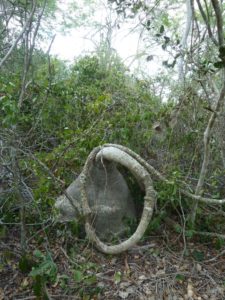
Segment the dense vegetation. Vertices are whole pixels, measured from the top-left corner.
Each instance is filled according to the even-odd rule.
[[[5,244],[9,243],[9,237],[14,235],[20,238],[19,270],[33,278],[33,290],[39,299],[49,299],[45,287],[45,283],[55,283],[58,278],[63,289],[68,278],[57,276],[57,267],[53,259],[54,253],[50,245],[55,238],[67,240],[84,236],[78,224],[60,225],[55,222],[56,213],[54,207],[55,199],[80,172],[90,151],[95,147],[107,143],[113,143],[125,145],[139,154],[165,176],[173,185],[153,178],[158,197],[157,207],[145,238],[150,234],[159,234],[166,222],[172,225],[171,230],[185,239],[200,235],[210,237],[217,247],[224,246],[224,200],[219,204],[213,202],[201,203],[180,193],[180,188],[184,187],[190,193],[210,199],[225,199],[225,136],[224,131],[225,113],[224,96],[225,92],[224,69],[225,64],[224,27],[224,5],[215,0],[205,1],[204,8],[198,0],[195,8],[191,8],[191,15],[187,22],[191,22],[192,30],[182,37],[179,31],[180,19],[166,11],[167,1],[155,5],[154,10],[143,1],[107,1],[110,8],[117,11],[119,23],[131,18],[142,20],[139,24],[145,38],[146,50],[140,59],[141,64],[149,64],[153,58],[147,47],[148,43],[153,42],[164,50],[168,58],[163,62],[164,70],[152,78],[130,71],[113,48],[107,39],[99,42],[95,52],[79,57],[71,64],[50,55],[51,43],[55,41],[51,32],[57,10],[57,1],[3,1],[0,5],[0,172],[0,235]],[[84,275],[87,267],[79,268],[74,273],[75,281],[91,285],[96,279]],[[0,260],[0,271],[7,264],[9,252],[6,247]],[[139,188],[133,184],[132,191],[141,205],[143,201],[139,195]],[[41,39],[50,40],[48,51],[42,50]],[[68,249],[72,246],[69,241],[67,245]]]

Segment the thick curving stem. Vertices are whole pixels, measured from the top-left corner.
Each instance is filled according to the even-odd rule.
[[[98,249],[104,253],[109,254],[117,254],[127,250],[136,244],[142,237],[151,219],[156,198],[156,194],[152,185],[150,174],[169,185],[174,184],[174,182],[169,180],[156,170],[137,154],[133,151],[125,146],[114,144],[104,144],[106,145],[94,148],[87,158],[81,177],[81,194],[83,214],[85,218],[86,222],[85,226],[87,235],[91,241],[95,243]],[[111,246],[107,245],[99,240],[91,224],[91,219],[92,213],[88,203],[86,191],[86,179],[88,175],[89,169],[92,165],[93,161],[104,159],[114,161],[124,166],[134,175],[137,180],[145,189],[146,194],[145,199],[144,207],[141,220],[134,234],[127,240],[117,245]],[[180,192],[190,198],[204,203],[213,204],[225,204],[225,199],[219,199],[207,198],[193,194],[182,187],[186,187],[185,183],[181,183]]]
[[[99,147],[94,149],[90,154],[87,160],[82,173],[82,200],[83,210],[85,213],[85,218],[86,220],[85,227],[87,235],[90,241],[94,242],[97,248],[104,253],[109,254],[117,254],[127,250],[135,245],[142,238],[147,227],[151,219],[153,212],[154,206],[156,199],[156,194],[152,185],[152,181],[149,173],[144,166],[143,166],[134,158],[124,151],[110,145],[111,146]],[[130,238],[123,242],[117,245],[112,245],[110,246],[102,242],[97,236],[91,224],[90,218],[91,212],[88,203],[86,192],[86,178],[88,174],[89,169],[94,159],[98,160],[105,159],[116,162],[122,165],[128,169],[135,177],[138,181],[142,183],[145,189],[144,206],[142,216],[139,224],[135,232]]]
[[[105,144],[104,147],[108,147],[112,146],[122,150],[126,152],[135,159],[153,176],[163,182],[169,185],[174,185],[174,182],[169,180],[163,175],[150,165],[142,158],[136,153],[130,149],[124,146],[116,144]],[[208,204],[225,204],[225,199],[221,199],[207,198],[200,195],[196,195],[190,192],[188,192],[188,188],[185,182],[180,182],[180,184],[179,189],[182,194],[194,200],[200,201],[200,202]],[[225,94],[225,89],[224,92]]]

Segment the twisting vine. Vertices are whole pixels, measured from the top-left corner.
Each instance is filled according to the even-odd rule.
[[[168,180],[164,176],[137,154],[128,148],[117,144],[105,144],[105,145],[94,148],[87,158],[86,162],[81,175],[81,197],[83,213],[85,220],[85,227],[87,235],[90,241],[94,243],[99,250],[107,254],[118,254],[132,247],[137,243],[138,243],[143,236],[146,229],[151,219],[156,199],[156,194],[152,182],[151,175],[159,179],[167,184],[174,184],[174,182]],[[91,224],[92,213],[88,203],[87,190],[87,179],[89,172],[94,160],[99,160],[101,159],[106,159],[120,164],[127,168],[132,173],[139,183],[143,185],[145,190],[144,205],[143,211],[140,222],[136,230],[132,236],[123,242],[117,245],[108,245],[102,242],[97,236]],[[221,204],[225,203],[225,199],[220,199],[220,200],[202,197],[201,195],[196,195],[189,192],[184,188],[186,184],[181,182],[180,185],[180,192],[186,196],[195,200],[196,201],[200,201],[206,203]]]

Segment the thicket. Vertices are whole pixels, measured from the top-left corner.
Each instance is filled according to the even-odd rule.
[[[27,88],[22,107],[18,108],[17,101],[20,90],[20,70],[12,70],[1,77],[1,125],[1,164],[2,186],[2,218],[1,223],[20,222],[19,207],[20,197],[29,197],[25,199],[26,222],[34,217],[39,222],[43,222],[43,217],[51,215],[55,199],[80,171],[90,151],[96,146],[108,142],[126,145],[139,152],[147,146],[152,136],[152,126],[161,105],[157,97],[152,95],[147,83],[132,77],[116,55],[110,62],[110,66],[103,64],[98,53],[78,59],[72,66],[67,66],[64,62],[52,58],[50,65],[46,56],[42,53],[35,53],[34,58],[35,69],[32,75],[32,81]]]
[[[1,189],[2,232],[6,227],[4,223],[21,223],[21,205],[24,206],[24,226],[34,218],[38,222],[49,222],[49,216],[53,216],[53,206],[56,198],[63,190],[80,172],[87,156],[94,147],[107,143],[113,143],[125,145],[138,153],[169,179],[174,180],[174,186],[169,186],[156,180],[155,183],[158,194],[158,209],[159,219],[153,220],[153,224],[158,228],[162,225],[164,217],[171,214],[184,212],[186,219],[191,211],[190,200],[179,196],[179,183],[185,181],[190,191],[194,189],[202,162],[202,138],[209,114],[206,109],[207,103],[206,99],[199,97],[190,82],[189,86],[179,94],[179,104],[173,99],[163,104],[151,91],[151,82],[144,80],[138,79],[131,75],[116,54],[106,65],[102,58],[102,52],[80,58],[70,66],[53,57],[49,64],[49,59],[43,52],[36,52],[33,59],[35,68],[32,74],[32,80],[27,88],[22,108],[18,108],[17,101],[20,90],[20,72],[19,68],[8,70],[1,78],[1,177]],[[223,183],[224,169],[221,163],[221,153],[218,149],[216,135],[212,144],[213,160],[205,186],[210,197],[219,198],[224,197],[224,187]],[[219,230],[222,224],[215,207],[215,213],[211,214],[205,206],[198,208],[199,218],[197,222],[201,228],[211,229],[210,223],[215,228],[215,219]],[[131,187],[138,198],[139,189],[133,181]],[[177,220],[181,223],[185,220]]]

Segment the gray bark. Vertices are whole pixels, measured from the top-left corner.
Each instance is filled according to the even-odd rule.
[[[134,203],[126,182],[124,178],[117,168],[115,163],[105,160],[99,161],[95,161],[91,166],[88,173],[87,178],[86,190],[87,194],[88,202],[91,212],[91,224],[94,228],[98,236],[104,240],[109,240],[110,237],[117,236],[122,236],[128,229],[128,225],[125,223],[130,219],[135,220],[136,218]],[[56,202],[56,207],[61,211],[60,220],[63,221],[78,220],[83,214],[82,204],[81,202],[82,174],[66,189],[66,194],[58,198]]]

